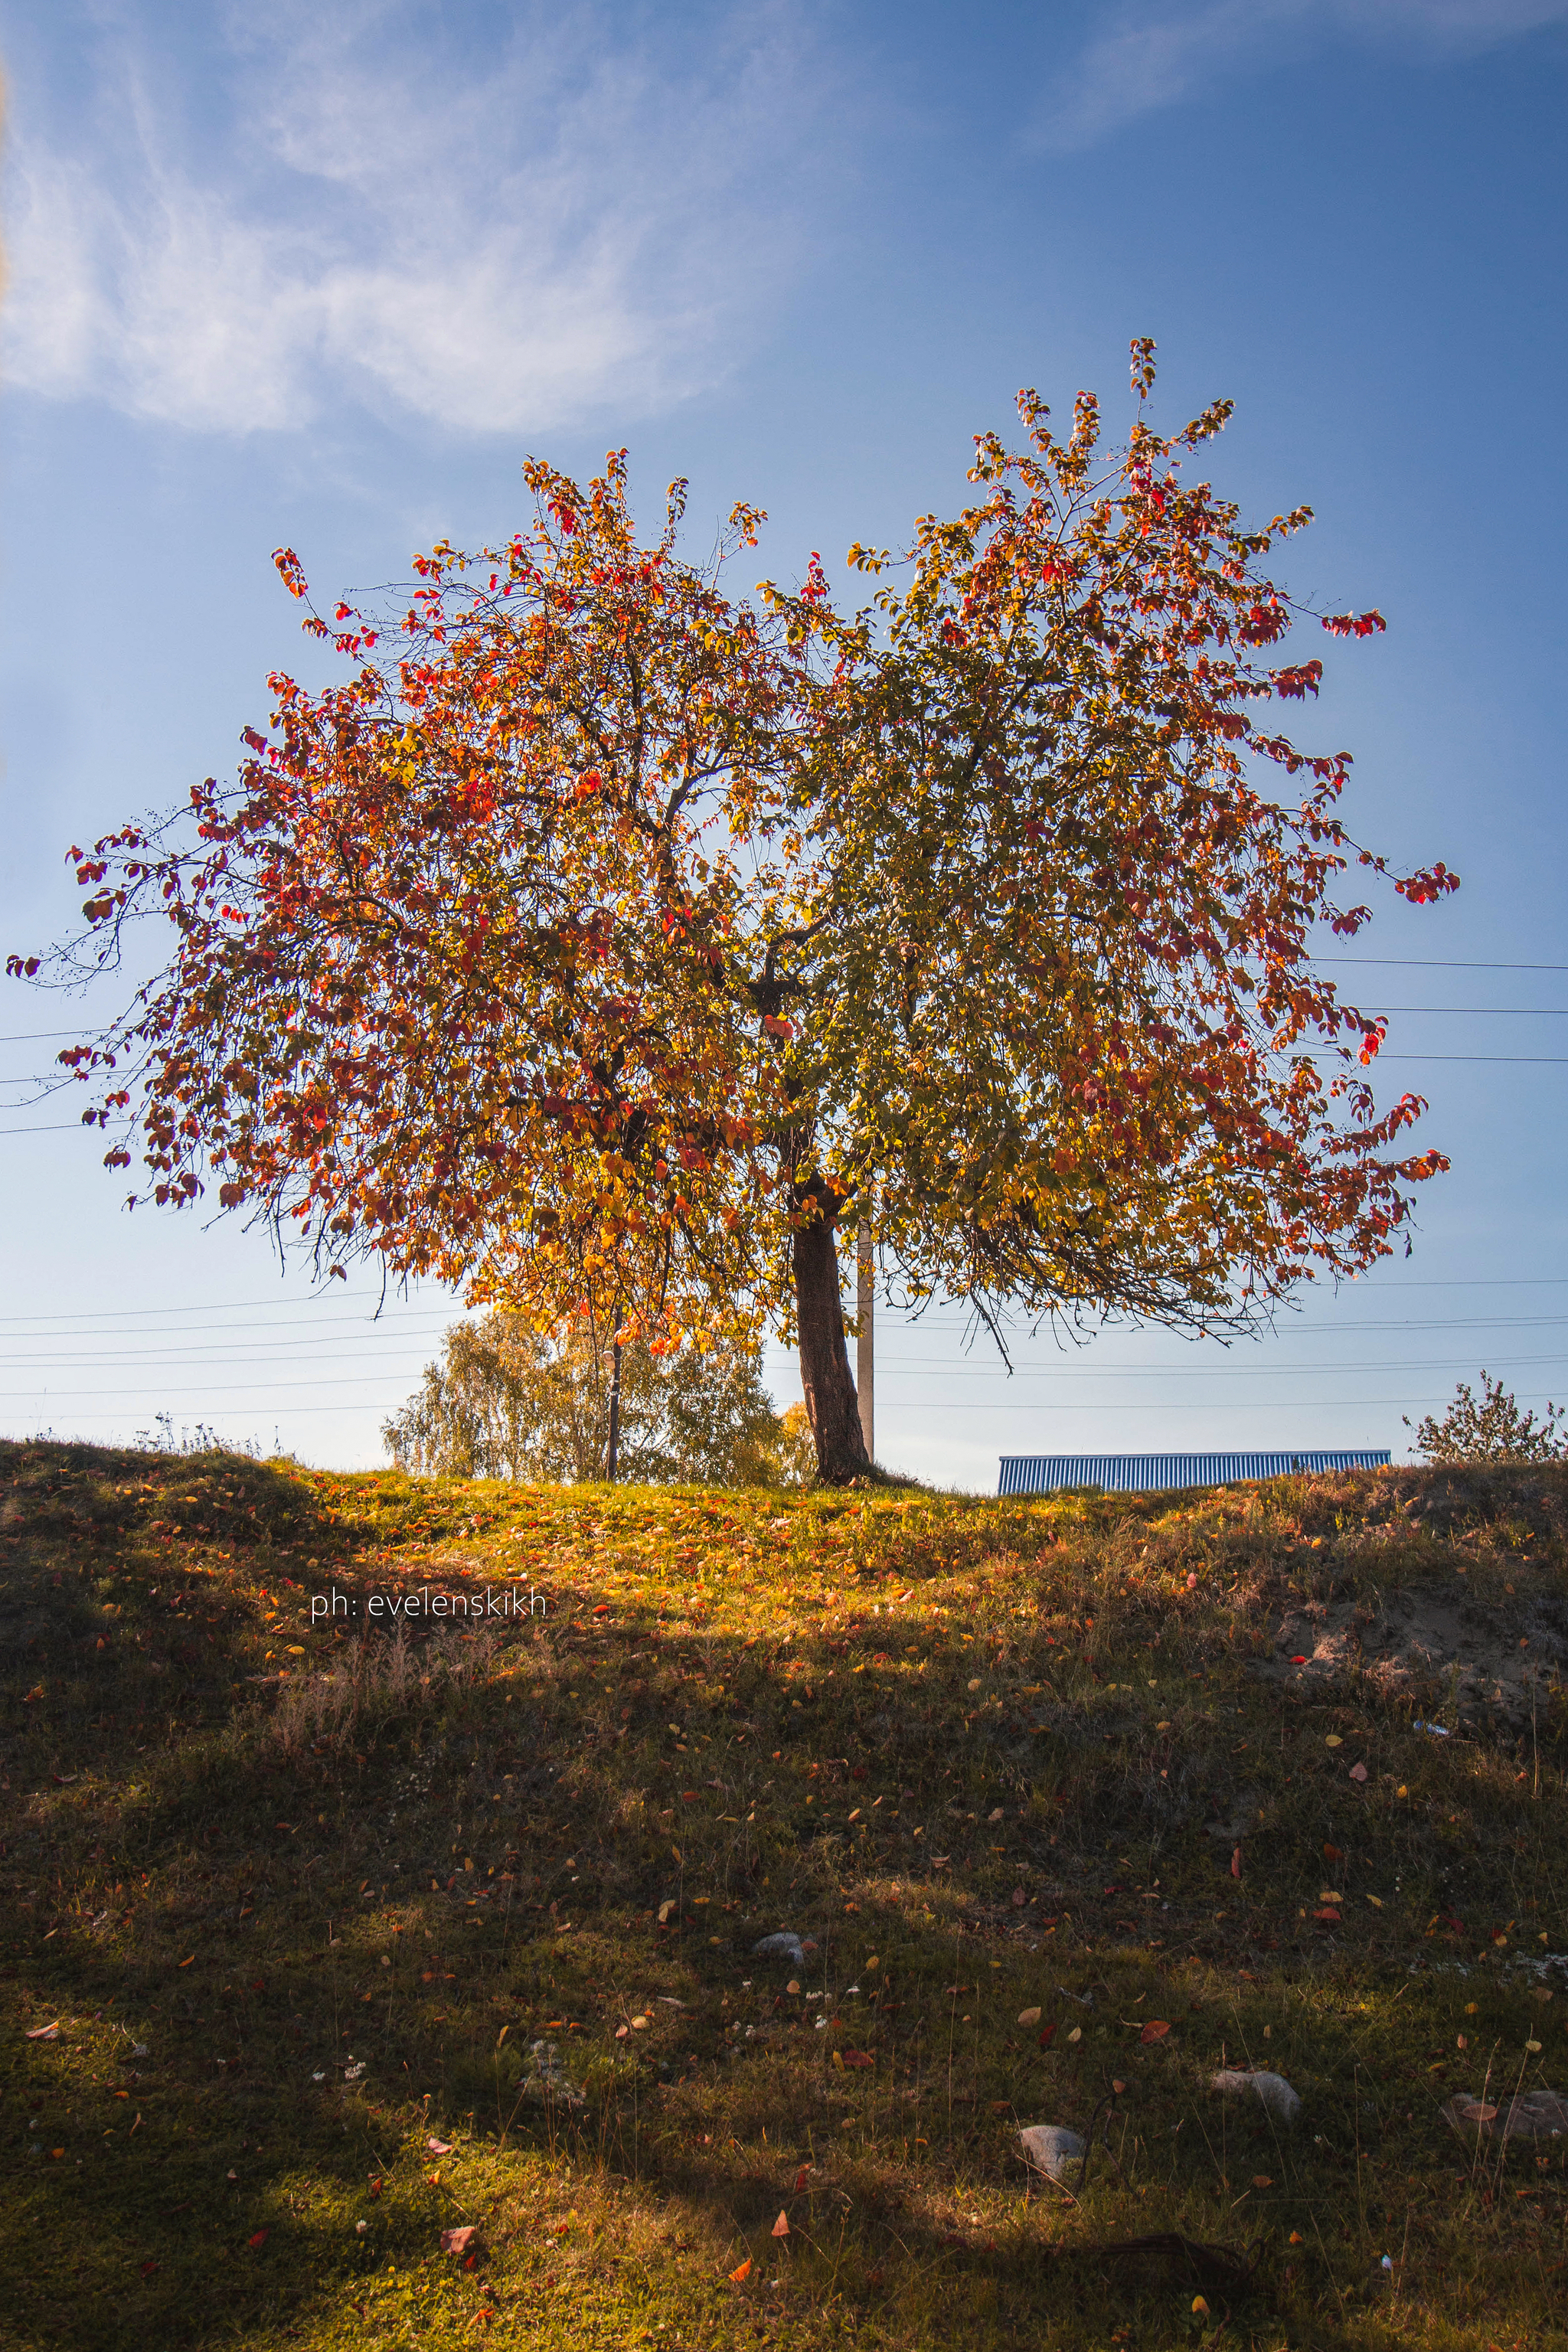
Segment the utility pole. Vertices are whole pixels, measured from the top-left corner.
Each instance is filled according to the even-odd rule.
[[[610,1391],[606,1477],[608,1482],[615,1483],[617,1477],[622,1353],[621,1344],[617,1341],[613,1348],[612,1380]]]
[[[863,1215],[858,1229],[857,1341],[857,1386],[859,1418],[867,1455],[875,1461],[874,1422],[874,1265],[870,1220]]]

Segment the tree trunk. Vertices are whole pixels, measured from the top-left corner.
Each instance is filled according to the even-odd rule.
[[[860,1423],[857,1391],[849,1363],[840,1294],[835,1229],[837,1201],[818,1181],[802,1189],[798,1205],[814,1207],[816,1214],[794,1234],[793,1260],[802,1384],[816,1444],[819,1475],[825,1483],[842,1486],[870,1468]]]

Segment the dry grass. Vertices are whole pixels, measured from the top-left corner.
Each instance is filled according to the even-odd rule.
[[[1440,2352],[1562,2344],[1563,2147],[1459,2143],[1437,2114],[1454,2092],[1565,2083],[1568,1975],[1517,1962],[1564,1949],[1564,1474],[1373,1473],[1158,1503],[508,1489],[37,1445],[0,1447],[0,1624],[8,1635],[4,1906],[12,2169],[0,2342],[43,2347],[409,2344],[929,2346],[1411,2346]],[[549,1613],[465,1626],[368,1616],[372,1593],[539,1592]],[[1029,2194],[1017,2126],[1096,2123],[1101,2147],[1086,2186]],[[1220,2063],[1275,2067],[1306,2101],[1293,2132],[1207,2089]],[[1170,2250],[1172,2235],[1256,2254],[1243,2287]],[[1418,1621],[1490,1663],[1483,1684],[1400,1633]],[[816,1938],[803,1969],[753,1960],[752,1944],[783,1924]],[[1303,1624],[1322,1637],[1306,1668],[1271,1652]],[[467,2255],[440,2252],[441,2229],[476,2226]],[[359,1615],[310,1613],[334,1590]]]

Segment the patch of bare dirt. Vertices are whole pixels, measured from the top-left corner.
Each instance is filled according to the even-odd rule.
[[[1356,1679],[1384,1699],[1407,1699],[1452,1727],[1480,1714],[1526,1719],[1568,1665],[1568,1603],[1547,1595],[1508,1612],[1479,1604],[1463,1593],[1416,1587],[1390,1589],[1376,1603],[1295,1601],[1285,1605],[1272,1629],[1274,1656],[1258,1661],[1254,1670],[1267,1680],[1306,1691],[1344,1679]]]

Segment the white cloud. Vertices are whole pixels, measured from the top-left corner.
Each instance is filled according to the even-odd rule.
[[[193,107],[130,26],[116,34],[66,129],[36,120],[27,88],[13,87],[4,380],[47,396],[99,396],[137,415],[228,433],[297,427],[344,394],[386,410],[473,432],[537,430],[629,395],[645,410],[714,380],[793,271],[800,214],[778,195],[813,129],[797,11],[786,42],[767,5],[640,48],[617,29],[626,20],[581,6],[534,23],[519,11],[502,50],[466,58],[432,45],[426,16],[395,5],[270,10],[265,37],[237,31]]]
[[[1568,18],[1568,0],[1178,0],[1174,5],[1131,5],[1116,8],[1063,77],[1042,125],[1045,143],[1061,150],[1081,149],[1137,117],[1173,104],[1224,76],[1279,53],[1336,37],[1350,37],[1447,57],[1466,55]]]

